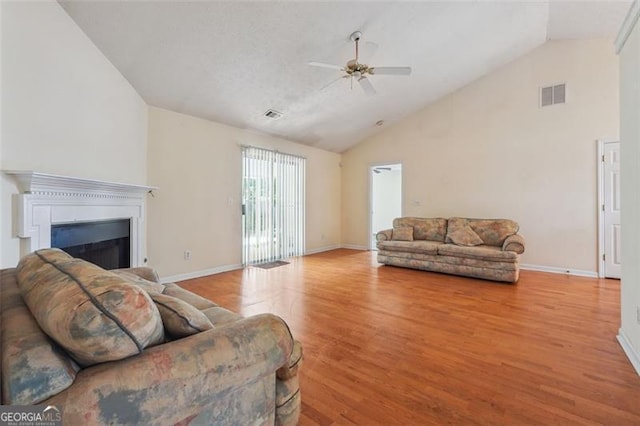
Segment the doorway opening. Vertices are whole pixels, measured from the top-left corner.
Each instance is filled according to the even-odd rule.
[[[393,219],[402,216],[402,164],[398,163],[391,164],[381,164],[370,166],[370,229],[369,248],[376,251],[376,235],[379,231],[392,228]]]
[[[304,253],[305,221],[305,158],[280,152],[245,146],[242,150],[243,164],[242,224],[243,232],[243,250],[242,259],[243,265],[257,264],[275,261],[295,256],[300,256]]]

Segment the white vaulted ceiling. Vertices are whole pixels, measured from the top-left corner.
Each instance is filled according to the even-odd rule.
[[[61,1],[62,6],[105,55],[123,74],[148,104],[235,126],[264,132],[330,151],[342,152],[381,129],[374,124],[379,120],[392,123],[537,47],[549,39],[614,37],[630,5],[630,1],[504,1],[426,1],[418,2],[354,1],[350,2],[272,1],[241,2],[237,1]],[[363,32],[361,61],[374,66],[412,66],[413,72],[409,77],[378,75],[369,77],[378,93],[368,97],[357,85],[350,90],[348,80],[341,80],[323,89],[325,85],[341,75],[340,71],[307,66],[309,60],[342,65],[355,56],[349,36],[355,29]],[[264,117],[262,113],[271,108],[285,115],[277,121]]]

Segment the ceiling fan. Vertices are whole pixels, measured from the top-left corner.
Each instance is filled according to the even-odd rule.
[[[379,174],[383,171],[389,171],[393,170],[389,167],[377,167],[373,169],[374,173]]]
[[[376,91],[366,75],[410,75],[412,70],[411,67],[375,67],[359,63],[359,42],[362,36],[361,31],[355,31],[350,36],[350,40],[355,43],[355,59],[348,61],[345,67],[336,65],[317,62],[309,62],[308,65],[312,66],[339,70],[345,72],[346,74],[329,83],[326,87],[334,82],[344,78],[349,78],[352,88],[354,79],[358,82],[366,94],[373,95]]]

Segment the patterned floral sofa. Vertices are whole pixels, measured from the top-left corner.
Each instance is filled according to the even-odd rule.
[[[525,251],[525,243],[523,237],[517,233],[520,228],[516,222],[505,219],[429,218],[402,217],[394,220],[392,229],[384,230],[377,233],[378,262],[383,264],[513,283],[517,282],[519,275],[519,255]]]
[[[107,271],[55,249],[44,249],[24,257],[17,267],[0,271],[1,391],[0,400],[4,405],[44,404],[62,407],[64,424],[267,424],[292,425],[297,423],[301,402],[298,383],[298,372],[302,358],[302,347],[292,337],[288,327],[282,319],[269,314],[243,318],[174,284],[160,285],[156,272],[149,268]]]

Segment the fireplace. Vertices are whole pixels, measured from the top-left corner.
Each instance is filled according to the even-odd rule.
[[[59,224],[53,224],[51,228],[51,247],[60,248],[75,258],[80,258],[106,269],[127,268],[131,266],[130,257],[130,219],[121,219],[81,223]]]
[[[21,248],[22,255],[47,247],[62,247],[71,254],[108,268],[144,266],[146,262],[144,238],[144,225],[146,197],[148,193],[156,188],[140,185],[126,184],[47,174],[30,171],[3,171],[15,179],[18,185],[16,228],[18,237],[22,239]],[[85,235],[95,232],[90,227],[97,228],[99,236],[93,240]],[[102,234],[112,232],[111,238],[103,238]],[[59,237],[66,241],[60,242],[54,241]]]

